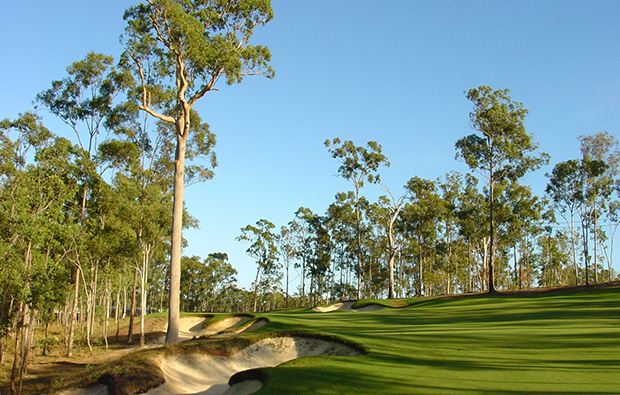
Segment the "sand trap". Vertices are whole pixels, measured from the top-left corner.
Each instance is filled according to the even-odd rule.
[[[231,336],[251,332],[263,327],[269,322],[267,318],[261,318],[250,320],[246,322],[227,330],[222,331],[217,335],[222,336]]]
[[[371,304],[360,308],[354,309],[351,307],[357,302],[353,301],[349,301],[345,302],[341,302],[333,304],[329,306],[318,306],[313,308],[313,311],[320,312],[329,312],[341,310],[348,311],[364,312],[375,311],[383,309],[385,306],[377,304]]]
[[[209,324],[206,328],[202,330],[199,336],[215,335],[219,333],[239,326],[249,321],[254,317],[251,316],[231,316],[218,321],[210,326]]]
[[[196,337],[205,336],[210,336],[215,335],[223,331],[239,326],[253,318],[250,316],[231,316],[216,322],[212,325],[206,325],[213,316],[180,316],[179,333],[179,340],[184,341],[191,340]],[[165,334],[152,342],[155,344],[163,344],[165,341]],[[165,331],[167,327],[163,329]]]
[[[250,394],[261,388],[263,384],[254,380],[229,386],[228,381],[233,374],[241,371],[263,367],[272,367],[294,359],[309,356],[327,355],[336,356],[348,356],[361,355],[358,351],[339,343],[317,339],[298,337],[281,337],[262,340],[228,357],[224,356],[191,354],[187,355],[174,355],[164,357],[160,365],[166,381],[164,385],[151,390],[146,394],[155,395],[192,394],[215,395]]]

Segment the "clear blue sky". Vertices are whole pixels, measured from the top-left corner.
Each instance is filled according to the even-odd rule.
[[[435,179],[450,171],[468,171],[464,165],[454,160],[454,141],[472,132],[467,121],[471,105],[462,91],[482,85],[511,89],[513,99],[522,102],[530,111],[525,127],[551,156],[552,164],[579,156],[578,136],[606,130],[618,138],[620,122],[620,1],[462,1],[274,0],[275,19],[255,32],[254,41],[271,48],[276,79],[252,77],[233,87],[221,85],[195,107],[217,136],[218,166],[214,180],[185,189],[189,211],[200,220],[200,229],[184,233],[190,244],[184,254],[205,256],[212,252],[226,252],[239,272],[239,285],[249,287],[256,266],[244,253],[246,246],[234,240],[241,228],[264,217],[279,226],[286,224],[301,205],[323,214],[337,192],[351,189],[347,182],[335,176],[337,165],[323,146],[324,140],[338,137],[355,141],[359,146],[372,139],[380,143],[393,166],[380,172],[384,181],[396,192],[413,176]],[[0,118],[12,117],[31,108],[35,94],[50,87],[51,81],[65,77],[65,67],[92,51],[119,56],[122,50],[118,39],[124,28],[123,11],[137,1],[120,0],[74,1],[25,0],[5,2],[0,18]],[[548,167],[525,177],[538,195],[543,193]],[[46,125],[58,134],[72,137],[70,130],[41,110]],[[369,186],[364,192],[373,199],[380,193],[379,187]]]

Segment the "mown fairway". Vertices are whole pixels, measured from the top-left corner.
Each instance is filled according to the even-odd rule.
[[[309,309],[276,311],[264,315],[272,321],[261,330],[307,330],[339,335],[359,343],[368,349],[368,354],[360,357],[313,357],[292,361],[270,371],[270,380],[260,394],[478,394],[485,393],[510,394],[620,394],[620,287],[600,289],[578,290],[528,296],[474,296],[451,299],[437,299],[418,302],[411,300],[412,306],[397,309],[389,308],[374,312],[342,312],[318,313]]]

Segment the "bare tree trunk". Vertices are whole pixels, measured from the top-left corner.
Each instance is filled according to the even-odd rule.
[[[593,261],[594,275],[594,279],[595,283],[599,283],[598,276],[598,256],[597,252],[598,246],[598,240],[597,236],[598,232],[597,225],[597,214],[596,207],[594,207],[593,220]]]
[[[140,325],[140,345],[142,348],[145,344],[145,320],[147,300],[147,284],[149,264],[150,259],[151,245],[148,244],[143,246],[142,259],[141,291],[141,302]]]
[[[10,385],[11,393],[19,395],[22,391],[22,387],[23,377],[26,373],[29,360],[29,356],[34,333],[34,313],[28,304],[22,301],[20,304],[18,318],[16,321],[18,324],[15,333],[15,341],[14,358],[10,381]],[[29,271],[32,257],[31,252],[32,243],[30,240],[25,253],[24,262],[24,268],[27,273]],[[26,289],[26,295],[29,294],[30,285],[27,279],[24,285]],[[21,318],[21,324],[18,323]]]
[[[67,357],[71,357],[73,353],[73,346],[75,326],[77,315],[77,311],[79,292],[79,286],[80,266],[79,261],[76,266],[74,285],[73,300],[69,328],[69,334],[67,352]]]
[[[132,342],[133,328],[135,312],[136,293],[137,283],[138,269],[137,264],[134,269],[133,281],[131,301],[130,312],[130,317],[128,331],[127,340],[127,344],[131,344]]]
[[[122,281],[122,276],[120,270],[119,273],[119,279],[118,288],[116,293],[115,310],[116,335],[115,336],[116,343],[118,344],[119,340],[120,324],[120,297]]]
[[[302,258],[302,268],[301,289],[301,297],[302,307],[306,307],[305,283],[306,263],[306,259],[304,255]]]
[[[111,281],[109,277],[107,278],[104,292],[105,306],[105,312],[103,318],[103,337],[106,351],[109,347],[108,338],[108,322],[110,317],[111,299]]]
[[[496,291],[494,281],[495,274],[494,273],[495,257],[494,232],[495,234],[494,217],[494,191],[493,170],[493,166],[489,166],[491,167],[490,176],[490,206],[489,229],[490,236],[489,245],[489,263],[488,267],[489,271],[488,282],[488,292],[493,293]]]
[[[5,267],[4,285],[2,295],[2,301],[0,307],[0,325],[3,325],[5,320],[8,315],[7,309],[8,291],[9,286],[8,285],[8,278],[9,280],[8,272],[8,268]],[[2,366],[4,359],[4,341],[5,333],[3,330],[0,334],[0,366]]]
[[[170,263],[170,287],[169,300],[168,327],[165,342],[167,344],[177,343],[179,339],[180,313],[180,284],[182,229],[183,207],[184,179],[184,166],[187,136],[189,132],[189,108],[186,108],[186,118],[176,120],[177,132],[177,144],[175,158],[173,204],[172,235]]]
[[[253,305],[254,303],[253,312],[256,313],[257,311],[257,307],[258,287],[258,283],[260,275],[260,267],[261,269],[260,262],[258,266],[258,267],[254,284],[254,293],[253,298],[254,300]]]
[[[123,287],[123,305],[121,319],[125,319],[127,315],[127,287]]]
[[[17,311],[18,311],[16,318],[16,323],[14,348],[13,363],[11,373],[10,382],[10,386],[11,394],[15,395],[20,393],[17,382],[20,368],[21,360],[21,353],[20,340],[22,344],[24,340],[22,333],[22,329],[24,325],[25,317],[25,307],[23,303],[20,303]],[[21,320],[21,324],[18,322]]]

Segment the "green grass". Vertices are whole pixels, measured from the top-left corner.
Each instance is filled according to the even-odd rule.
[[[315,357],[299,359],[269,370],[267,384],[259,394],[456,394],[620,394],[620,287],[610,288],[564,291],[535,295],[487,295],[448,299],[404,300],[386,303],[382,301],[365,301],[361,304],[379,303],[404,308],[387,308],[374,312],[341,312],[320,313],[307,310],[285,310],[264,314],[271,322],[258,331],[295,330],[317,332],[339,336],[360,344],[369,353],[356,357]]]

